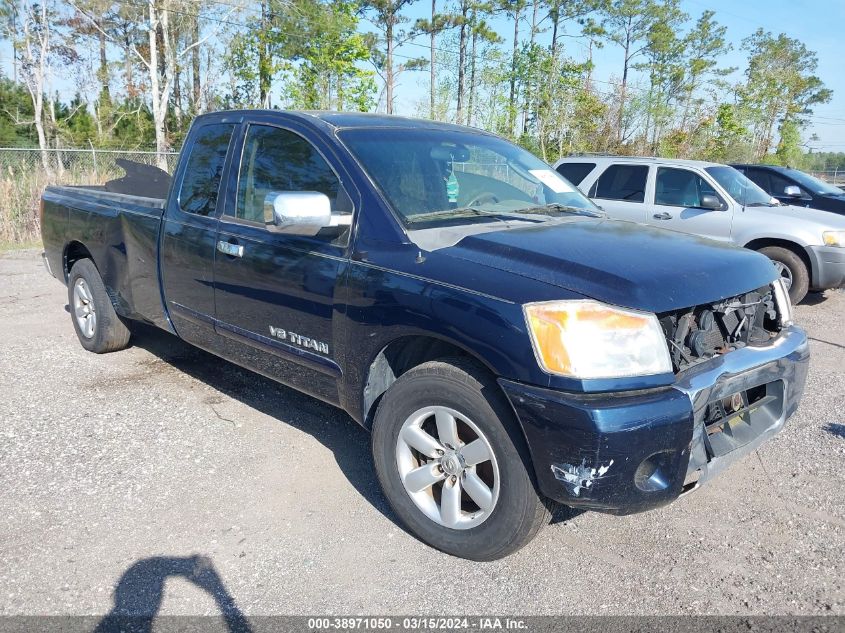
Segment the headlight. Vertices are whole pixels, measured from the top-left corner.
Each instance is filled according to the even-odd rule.
[[[610,378],[653,375],[672,372],[672,365],[663,331],[655,315],[606,305],[592,300],[572,300],[528,304],[523,307],[536,358],[546,373],[583,379],[596,378]]]
[[[792,306],[790,298],[782,277],[775,280],[772,285],[774,298],[778,314],[779,323],[781,327],[787,327],[793,324]]]
[[[827,246],[832,246],[845,247],[845,231],[837,230],[839,231],[827,231],[823,232],[823,243]]]

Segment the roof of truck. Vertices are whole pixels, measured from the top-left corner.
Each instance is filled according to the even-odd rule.
[[[794,168],[775,165],[755,163],[731,163],[730,166],[737,168],[751,168],[768,169],[774,171],[781,172],[792,171],[796,171]]]
[[[337,128],[366,127],[415,127],[438,128],[446,130],[461,129],[465,130],[467,126],[446,123],[425,119],[375,113],[339,112],[317,111],[299,113],[305,116],[315,117]]]
[[[282,115],[312,122],[316,120],[336,129],[357,128],[396,128],[437,129],[445,131],[466,131],[470,130],[482,134],[491,134],[482,129],[424,119],[377,113],[318,111],[272,110],[264,109],[246,109],[242,110],[220,111],[201,116],[206,117],[235,116],[254,117],[258,115]]]

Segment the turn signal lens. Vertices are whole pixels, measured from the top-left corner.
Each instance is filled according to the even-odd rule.
[[[845,231],[823,231],[823,239],[824,245],[828,246],[832,246],[845,247]]]
[[[523,307],[536,358],[542,369],[548,373],[581,379],[598,378],[610,378],[653,375],[672,372],[672,365],[663,331],[655,315],[611,306],[592,300],[576,300],[527,304]]]

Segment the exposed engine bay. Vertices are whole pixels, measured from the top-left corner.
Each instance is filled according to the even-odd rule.
[[[657,315],[667,339],[674,370],[680,371],[694,364],[748,345],[760,345],[768,343],[780,329],[774,297],[771,287],[766,287],[714,303],[701,305],[688,309]]]

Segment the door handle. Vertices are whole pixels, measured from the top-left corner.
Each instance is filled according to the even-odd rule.
[[[673,216],[667,212],[660,212],[662,213],[657,213],[653,215],[653,218],[657,220],[668,220],[672,219]]]
[[[239,258],[243,257],[244,247],[241,245],[220,240],[217,243],[217,250],[226,255]]]

